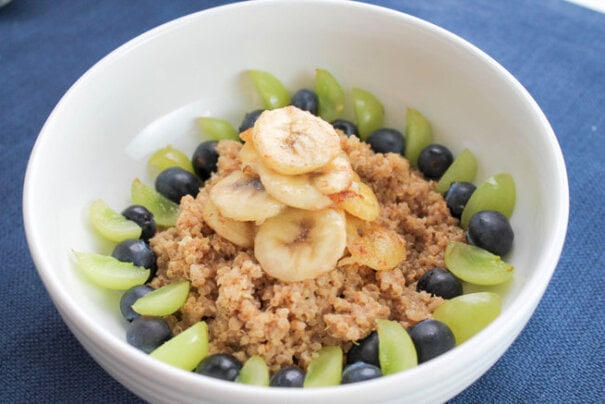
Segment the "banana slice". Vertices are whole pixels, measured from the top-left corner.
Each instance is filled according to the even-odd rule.
[[[233,220],[222,216],[220,212],[210,198],[206,198],[203,205],[202,212],[203,219],[217,234],[231,242],[241,247],[248,248],[253,246],[255,234],[254,235],[255,225],[251,222],[245,222]]]
[[[359,180],[353,179],[350,188],[344,191],[330,196],[336,205],[352,215],[365,221],[372,222],[378,217],[380,210],[380,206],[375,194],[371,188]]]
[[[215,184],[210,190],[209,197],[220,212],[222,216],[239,221],[252,221],[261,222],[268,218],[279,214],[286,206],[276,200],[267,193],[259,178],[246,176],[242,171],[234,171]]]
[[[343,152],[325,166],[323,167],[317,172],[313,174],[312,179],[313,184],[321,193],[328,195],[344,191],[350,187],[353,179],[353,170],[347,157]]]
[[[254,147],[251,141],[247,141],[243,145],[239,152],[238,156],[240,160],[243,173],[249,174],[251,169],[255,174],[254,167],[255,165],[260,163],[260,157]]]
[[[258,118],[253,128],[253,142],[262,160],[268,167],[281,174],[292,175],[309,173],[326,165],[340,153],[340,139],[334,128],[328,123],[306,111],[301,110],[292,106],[265,111]]]
[[[338,265],[348,265],[354,263],[367,266],[375,270],[387,270],[392,269],[405,260],[407,255],[405,240],[395,232],[387,228],[378,225],[374,223],[365,222],[353,216],[347,215],[346,220],[347,248],[351,256],[344,258],[339,261]]]
[[[346,244],[347,237],[344,213],[333,209],[326,209],[318,211],[307,211],[298,209],[288,208],[278,215],[267,220],[258,229],[254,242],[254,253],[261,266],[269,275],[286,282],[292,282],[316,278],[322,274],[334,269],[338,261],[342,257]]]

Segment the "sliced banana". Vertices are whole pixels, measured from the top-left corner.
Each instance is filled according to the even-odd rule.
[[[261,222],[281,212],[286,206],[276,200],[267,193],[259,178],[247,176],[241,171],[233,171],[214,185],[210,190],[209,197],[224,217],[240,221],[252,221]]]
[[[206,198],[203,204],[202,213],[203,220],[220,236],[241,247],[248,248],[254,246],[255,228],[253,222],[245,222],[229,219],[221,215],[221,214],[210,198]]]
[[[343,212],[332,209],[326,209],[318,211],[309,211],[291,208],[287,208],[282,213],[265,221],[258,229],[254,242],[254,253],[261,266],[269,275],[286,282],[292,282],[313,279],[335,268],[336,264],[343,254],[347,241],[345,217]]]
[[[338,264],[340,266],[354,263],[367,266],[375,270],[388,270],[394,268],[406,259],[407,253],[405,240],[394,231],[374,223],[368,223],[349,215],[346,216],[347,249],[352,256],[341,259]]]
[[[264,163],[270,168],[281,174],[292,175],[309,173],[326,165],[340,153],[340,139],[334,128],[328,123],[310,113],[291,106],[265,111],[258,118],[253,128],[253,142]]]
[[[361,181],[353,179],[353,180],[349,189],[339,193],[331,195],[332,199],[337,206],[343,209],[348,213],[356,217],[369,222],[374,221],[378,216],[380,212],[380,205],[372,189]]]
[[[322,193],[328,195],[344,191],[350,187],[353,179],[353,173],[354,173],[348,158],[343,152],[318,171],[312,174],[312,181],[314,186]]]

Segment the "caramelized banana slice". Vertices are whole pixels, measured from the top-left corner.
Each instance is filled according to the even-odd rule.
[[[220,236],[241,247],[248,248],[253,246],[254,242],[254,233],[255,227],[252,222],[245,222],[229,219],[221,215],[221,213],[209,197],[204,202],[202,210],[202,216],[204,221]]]
[[[348,213],[356,217],[369,222],[374,220],[378,217],[380,210],[379,202],[371,188],[359,180],[353,179],[350,188],[344,191],[330,196],[336,205],[338,207],[343,209]]]
[[[322,193],[328,195],[344,191],[350,187],[353,179],[353,170],[346,154],[342,153],[325,166],[312,175],[312,181],[314,186]]]

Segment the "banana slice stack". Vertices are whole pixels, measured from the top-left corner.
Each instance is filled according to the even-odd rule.
[[[203,219],[219,235],[239,246],[254,249],[255,256],[266,273],[282,281],[289,282],[313,279],[341,265],[355,264],[368,266],[376,270],[392,269],[406,258],[405,241],[397,233],[372,222],[378,217],[380,209],[378,201],[371,188],[362,182],[352,168],[348,158],[341,148],[339,136],[330,124],[308,112],[289,106],[282,108],[263,112],[252,129],[239,134],[245,142],[240,151],[241,171],[234,171],[213,185],[203,207]],[[343,258],[346,248],[351,256]]]

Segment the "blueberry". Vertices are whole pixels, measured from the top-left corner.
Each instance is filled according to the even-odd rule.
[[[353,122],[346,120],[342,119],[338,119],[331,122],[332,126],[336,129],[338,129],[342,131],[346,136],[350,137],[351,135],[358,136],[359,132],[357,127]]]
[[[161,172],[156,179],[155,184],[156,191],[168,199],[178,204],[183,196],[188,195],[195,197],[198,193],[202,183],[199,178],[187,171],[179,167],[170,167]]]
[[[475,213],[470,219],[466,236],[469,243],[477,246],[497,255],[502,256],[508,253],[512,246],[514,235],[512,228],[507,218],[501,213],[497,211],[487,210]]]
[[[445,146],[437,144],[431,144],[422,150],[418,158],[418,167],[425,177],[435,180],[439,179],[447,169],[453,163],[453,155]]]
[[[433,268],[425,273],[418,281],[417,286],[417,292],[425,291],[435,296],[441,297],[445,299],[450,299],[462,295],[463,291],[461,282],[449,271],[447,269],[439,268]]]
[[[198,145],[192,156],[192,164],[195,172],[202,181],[206,181],[217,168],[218,154],[216,149],[217,141],[205,141]]]
[[[255,123],[258,118],[264,111],[263,109],[258,109],[246,114],[245,115],[240,125],[239,130],[240,133],[244,131],[253,127]]]
[[[228,354],[214,354],[208,356],[201,361],[196,370],[196,373],[210,377],[228,381],[234,381],[239,374],[243,364],[236,358]]]
[[[301,89],[295,93],[291,100],[291,104],[296,107],[302,110],[307,111],[313,114],[313,115],[317,115],[318,109],[318,98],[315,92],[311,90],[307,89]]]
[[[120,300],[120,309],[122,314],[126,320],[131,321],[141,316],[137,313],[131,307],[139,298],[144,296],[155,289],[145,285],[139,285],[131,288],[125,291],[122,296]]]
[[[453,182],[450,186],[444,197],[447,205],[452,215],[457,218],[460,218],[463,210],[472,194],[476,190],[476,186],[474,184],[467,182]]]
[[[129,344],[141,350],[146,353],[150,353],[165,342],[171,338],[172,334],[169,326],[166,321],[161,318],[155,317],[149,317],[144,316],[134,319],[129,325],[126,332],[126,339]]]
[[[305,376],[304,372],[299,368],[295,366],[292,366],[281,369],[271,377],[270,382],[270,387],[303,387]]]
[[[122,211],[122,215],[128,219],[134,221],[142,228],[141,239],[147,241],[156,234],[156,226],[153,214],[149,210],[144,207],[140,205],[131,205]]]
[[[402,133],[395,129],[389,128],[382,128],[375,131],[367,138],[366,142],[369,143],[373,151],[377,153],[390,153],[404,154],[405,150],[405,146],[404,137]]]
[[[123,262],[130,262],[137,266],[139,266],[150,269],[150,275],[149,279],[153,278],[157,269],[156,262],[156,257],[154,253],[146,242],[140,239],[135,240],[127,240],[120,243],[115,246],[111,256]]]
[[[454,335],[450,329],[446,324],[436,320],[423,320],[410,329],[408,331],[416,349],[419,364],[425,362],[442,354],[455,347],[456,343]]]
[[[341,384],[346,384],[359,382],[372,379],[377,378],[382,376],[381,369],[377,366],[369,364],[362,362],[356,362],[345,367],[342,374]]]
[[[374,331],[363,339],[359,341],[351,347],[347,354],[346,363],[348,364],[352,364],[359,361],[379,367],[378,345],[378,335],[376,331]]]

